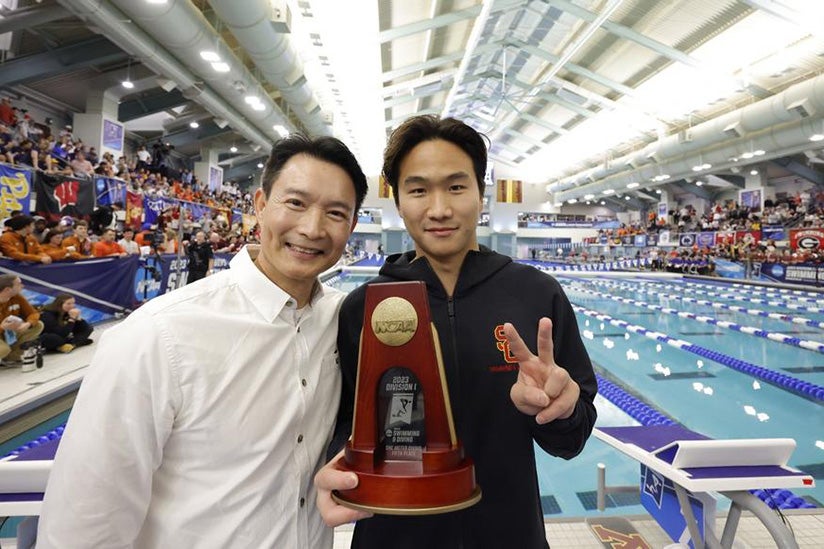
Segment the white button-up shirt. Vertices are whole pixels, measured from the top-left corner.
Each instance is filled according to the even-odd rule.
[[[324,463],[338,407],[340,378],[336,349],[337,314],[344,293],[320,285],[309,305],[296,315],[296,301],[259,272],[245,249],[233,259],[228,270],[148,302],[122,323],[104,334],[80,390],[50,476],[39,527],[38,548],[138,547],[195,549],[204,548],[331,548],[333,531],[323,524],[315,505],[314,474]]]

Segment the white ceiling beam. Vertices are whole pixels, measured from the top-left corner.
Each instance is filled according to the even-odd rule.
[[[461,10],[446,13],[436,17],[419,21],[385,30],[379,33],[379,43],[385,43],[398,38],[450,25],[457,22],[476,17],[481,13],[482,6],[478,5]]]

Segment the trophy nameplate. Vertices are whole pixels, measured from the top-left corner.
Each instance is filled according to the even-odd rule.
[[[356,472],[359,479],[358,488],[332,492],[335,501],[348,507],[380,514],[415,515],[442,513],[467,508],[481,499],[481,489],[476,485],[472,460],[464,456],[463,448],[456,436],[437,331],[431,322],[425,284],[421,282],[372,284],[367,286],[363,329],[361,333],[352,434],[346,445],[344,455],[334,464],[338,469]]]

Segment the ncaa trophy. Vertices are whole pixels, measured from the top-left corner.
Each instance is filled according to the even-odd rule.
[[[475,482],[474,467],[456,436],[437,331],[431,322],[425,283],[420,282],[370,284],[366,290],[364,324],[361,333],[352,434],[346,445],[344,455],[335,464],[336,468],[355,472],[359,479],[357,488],[332,492],[333,499],[344,506],[379,514],[406,515],[436,514],[459,510],[475,504],[481,499],[481,491]]]

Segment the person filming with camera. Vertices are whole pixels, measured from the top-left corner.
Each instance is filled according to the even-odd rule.
[[[206,277],[212,273],[214,265],[214,255],[211,244],[207,241],[206,234],[203,230],[198,230],[194,237],[194,241],[184,241],[186,248],[186,252],[188,259],[188,273],[187,284]]]

